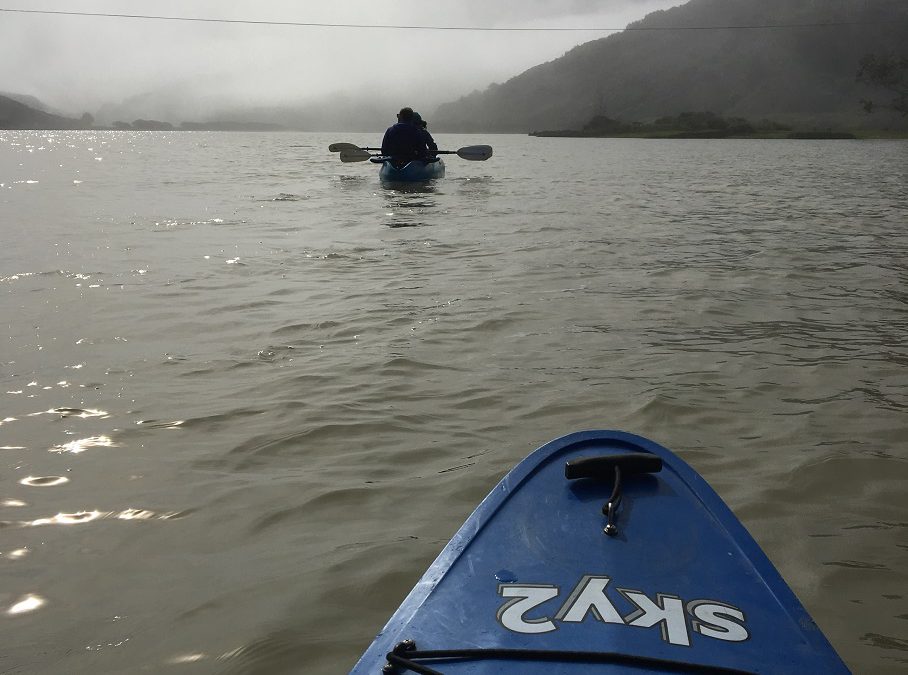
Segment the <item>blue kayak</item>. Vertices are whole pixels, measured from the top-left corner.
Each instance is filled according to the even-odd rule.
[[[443,177],[445,173],[445,166],[441,157],[431,161],[414,160],[404,163],[399,163],[386,157],[371,158],[372,162],[381,164],[379,175],[381,182],[421,182]]]
[[[539,448],[508,473],[461,527],[353,668],[355,674],[378,673],[389,663],[389,673],[561,673],[568,674],[666,672],[729,673],[848,673],[846,666],[760,548],[720,498],[699,475],[671,451],[642,437],[615,431],[585,431],[559,438]]]

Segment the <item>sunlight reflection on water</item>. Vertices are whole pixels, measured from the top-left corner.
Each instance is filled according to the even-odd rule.
[[[46,599],[34,594],[29,594],[20,599],[7,610],[7,614],[13,616],[28,613],[37,610],[46,604]]]

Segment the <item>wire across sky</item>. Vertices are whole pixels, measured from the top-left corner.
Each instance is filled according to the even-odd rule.
[[[252,25],[328,28],[445,31],[525,32],[602,32],[647,31],[697,31],[720,30],[761,30],[807,28],[827,28],[851,26],[887,25],[892,22],[823,22],[788,24],[740,25],[715,25],[668,27],[644,27],[640,26],[618,27],[503,27],[404,25],[337,23],[217,18],[137,14],[0,8],[0,12],[39,15],[52,15],[130,19]]]

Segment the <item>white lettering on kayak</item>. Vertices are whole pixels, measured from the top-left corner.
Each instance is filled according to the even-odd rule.
[[[739,609],[726,604],[713,601],[698,600],[687,603],[687,611],[696,619],[691,623],[694,631],[706,636],[721,640],[736,642],[747,640],[749,635],[743,624],[745,619],[744,613]]]
[[[684,604],[681,598],[658,593],[654,602],[642,592],[628,589],[617,590],[640,609],[624,618],[625,623],[630,626],[649,627],[659,625],[663,640],[676,645],[690,646],[690,641],[685,614]]]
[[[556,585],[536,584],[502,583],[498,585],[498,594],[507,600],[497,611],[498,622],[508,630],[525,634],[537,634],[551,632],[566,624],[585,622],[591,614],[594,620],[604,623],[641,628],[659,627],[662,640],[674,645],[691,646],[691,631],[705,637],[731,642],[745,641],[750,637],[745,624],[745,613],[740,609],[722,601],[702,599],[685,602],[678,595],[657,592],[654,599],[642,591],[620,588],[614,590],[637,609],[623,617],[605,592],[611,580],[608,576],[584,575],[574,587],[552,617],[540,607],[545,603],[558,597],[559,589]],[[525,616],[533,610],[531,619]]]
[[[609,577],[595,577],[591,575],[586,575],[579,582],[554,618],[561,621],[578,623],[583,621],[590,610],[596,619],[603,622],[620,624],[625,622],[604,593],[604,589],[610,580]]]
[[[513,598],[500,607],[497,614],[498,621],[506,628],[515,632],[531,634],[545,633],[556,630],[554,623],[547,617],[532,619],[524,619],[525,614],[539,605],[557,596],[559,591],[558,587],[543,585],[526,585],[500,584],[498,593],[503,597]]]

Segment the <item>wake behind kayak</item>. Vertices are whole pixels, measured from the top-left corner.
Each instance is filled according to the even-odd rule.
[[[542,446],[510,471],[464,523],[353,668],[353,673],[407,673],[590,673],[691,672],[716,673],[848,673],[847,668],[757,544],[709,485],[674,453],[649,440],[620,431],[591,431],[571,434]]]

